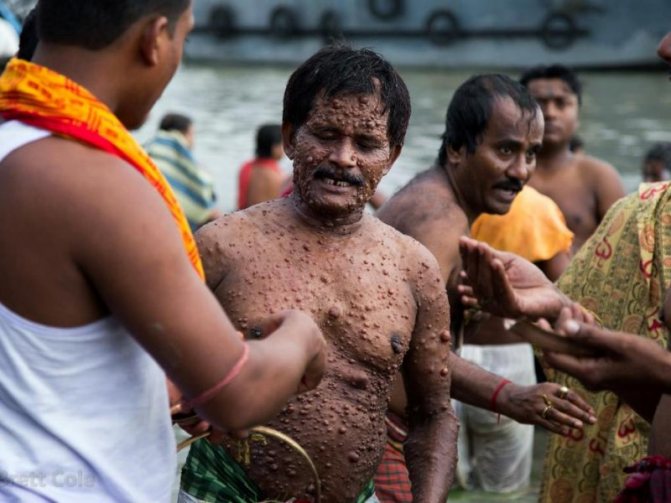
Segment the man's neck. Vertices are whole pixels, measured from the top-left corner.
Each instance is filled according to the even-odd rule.
[[[56,46],[48,44],[39,44],[32,61],[36,64],[46,67],[53,71],[62,75],[75,82],[90,92],[114,113],[118,106],[118,92],[115,92],[113,80],[108,77],[114,74],[103,51],[94,52],[67,46]]]
[[[551,171],[563,168],[571,162],[574,156],[573,152],[570,149],[568,144],[562,144],[558,145],[547,145],[542,148],[538,155],[537,162],[537,169],[544,171]]]
[[[455,203],[463,212],[467,220],[469,228],[481,213],[479,209],[472,208],[467,199],[464,193],[461,189],[461,184],[459,183],[458,176],[455,175],[454,170],[449,167],[436,166],[435,169],[439,175],[440,179],[444,181],[445,187],[451,195]]]
[[[294,191],[290,198],[292,207],[298,220],[305,225],[310,228],[321,233],[344,236],[353,234],[361,228],[364,216],[364,208],[356,209],[342,215],[335,215],[317,212],[302,200],[298,194]]]

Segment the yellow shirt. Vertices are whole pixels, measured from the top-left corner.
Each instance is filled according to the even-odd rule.
[[[567,228],[563,214],[553,200],[526,185],[514,200],[508,213],[503,215],[483,214],[478,217],[472,225],[471,232],[473,238],[487,243],[497,249],[514,253],[532,262],[544,261],[550,259],[561,252],[570,250],[574,234]]]

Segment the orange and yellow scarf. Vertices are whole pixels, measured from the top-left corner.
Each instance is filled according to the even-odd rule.
[[[135,168],[157,191],[163,199],[180,231],[185,249],[195,269],[203,279],[204,273],[194,239],[187,221],[168,183],[151,159],[108,107],[80,85],[45,67],[18,59],[11,59],[0,79],[0,114],[6,120],[16,120],[92,146],[119,157]]]

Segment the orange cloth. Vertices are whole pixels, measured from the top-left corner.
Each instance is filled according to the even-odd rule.
[[[497,249],[514,253],[532,262],[548,260],[561,252],[570,250],[574,234],[567,228],[563,214],[554,201],[529,186],[525,186],[514,200],[508,213],[501,215],[482,214],[474,222],[471,229],[471,233],[473,238],[487,243]]]
[[[20,59],[11,59],[0,79],[0,115],[7,120],[16,120],[92,146],[121,158],[135,168],[153,186],[163,199],[181,233],[185,250],[200,277],[204,278],[203,269],[189,225],[170,187],[161,173],[146,153],[109,108],[83,87],[50,69]]]

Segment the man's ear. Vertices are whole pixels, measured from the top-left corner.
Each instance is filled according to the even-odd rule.
[[[387,167],[384,171],[383,176],[387,174],[400,155],[402,151],[402,145],[396,145],[390,149],[390,153],[389,162]]]
[[[293,160],[295,143],[295,131],[293,127],[290,123],[286,122],[282,124],[282,136],[283,148],[286,156],[291,160]]]
[[[168,20],[164,15],[151,19],[146,22],[141,32],[140,49],[141,55],[145,63],[151,66],[155,66],[159,63],[160,57],[160,50],[162,41],[162,37],[169,37],[169,24]]]
[[[454,149],[452,146],[448,145],[446,150],[448,162],[453,165],[458,165],[463,159],[465,155],[465,146],[463,146],[458,149]]]

